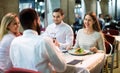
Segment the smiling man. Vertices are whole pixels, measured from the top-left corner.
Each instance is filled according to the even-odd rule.
[[[51,37],[54,41],[55,45],[57,46],[62,50],[67,50],[71,45],[72,47],[73,41],[73,37],[74,39],[73,35],[73,31],[71,27],[67,24],[63,22],[64,17],[64,13],[62,9],[61,8],[57,8],[53,10],[53,22],[55,22],[49,25],[48,26],[46,29],[45,33],[42,35],[45,35]]]

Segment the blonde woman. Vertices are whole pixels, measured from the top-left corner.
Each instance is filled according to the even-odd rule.
[[[1,71],[4,71],[10,68],[11,66],[12,68],[11,60],[10,62],[9,55],[9,49],[11,42],[15,37],[20,35],[19,30],[20,24],[19,19],[17,15],[13,13],[9,13],[7,14],[3,17],[0,25],[0,73],[1,73]]]

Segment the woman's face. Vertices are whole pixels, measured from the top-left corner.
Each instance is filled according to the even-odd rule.
[[[8,30],[15,34],[19,32],[20,24],[18,17],[15,17],[13,21],[7,26]]]
[[[86,15],[84,19],[84,24],[85,28],[89,28],[87,29],[91,28],[92,28],[92,27],[94,23],[94,22],[91,16],[90,15]]]
[[[55,24],[60,24],[63,19],[64,15],[62,15],[58,12],[53,12],[53,20]]]

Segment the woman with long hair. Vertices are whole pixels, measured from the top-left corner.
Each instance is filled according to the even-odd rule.
[[[14,13],[7,13],[2,19],[0,27],[0,72],[1,73],[1,71],[4,71],[12,67],[12,64],[9,58],[9,51],[10,45],[13,39],[18,36],[20,35],[19,28],[20,28],[20,24],[18,16]]]

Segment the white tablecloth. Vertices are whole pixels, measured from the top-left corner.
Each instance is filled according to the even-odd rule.
[[[62,73],[100,73],[100,72],[104,65],[105,61],[105,54],[101,53],[91,54],[91,55],[77,56],[71,55],[68,53],[64,53],[63,55],[66,61],[66,63],[70,62],[74,60],[83,60],[82,64],[80,63],[79,63],[75,65],[68,65],[68,67],[65,72]]]

